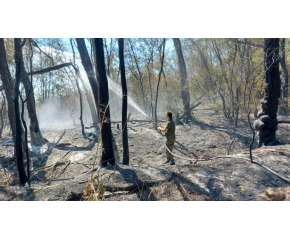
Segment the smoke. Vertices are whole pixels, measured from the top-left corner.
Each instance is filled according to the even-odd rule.
[[[122,88],[109,77],[107,77],[108,81],[108,85],[109,89],[113,91],[118,97],[119,99],[117,100],[118,102],[121,97],[121,100],[123,95],[122,92]],[[146,117],[148,117],[146,113],[138,106],[130,96],[128,96],[128,104],[140,113]]]
[[[71,106],[67,106],[58,99],[57,98],[54,100],[49,100],[44,103],[36,109],[39,123],[41,129],[46,130],[58,130],[67,129],[80,126],[80,122],[79,118],[80,114],[79,106],[78,102],[72,103]],[[91,117],[90,117],[85,109],[83,118],[85,122],[91,121]],[[86,109],[88,107],[84,104]],[[76,101],[78,100],[76,97]]]

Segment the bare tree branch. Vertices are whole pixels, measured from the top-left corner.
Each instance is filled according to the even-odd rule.
[[[264,45],[262,44],[257,44],[252,42],[246,41],[247,42],[243,41],[242,41],[238,39],[232,38],[230,38],[228,39],[238,44],[245,44],[257,47],[258,48],[264,48]]]
[[[46,73],[52,71],[57,70],[64,67],[72,66],[72,63],[65,63],[58,65],[51,67],[50,67],[36,71],[31,72],[33,73],[28,73],[29,75],[32,74],[33,74],[33,75]]]
[[[43,51],[38,45],[36,41],[31,38],[30,37],[29,42],[30,40],[34,47],[35,47],[42,53],[46,56],[51,59],[52,65],[54,65],[53,57],[52,57]]]

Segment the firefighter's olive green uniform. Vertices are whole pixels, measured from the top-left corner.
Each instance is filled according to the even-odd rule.
[[[175,121],[174,123],[173,119],[170,119],[166,127],[168,130],[165,134],[165,135],[167,138],[166,145],[168,149],[172,152],[175,140]],[[173,155],[166,149],[166,153],[167,159],[173,159]]]

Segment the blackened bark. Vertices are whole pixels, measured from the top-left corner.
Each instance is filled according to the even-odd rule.
[[[23,151],[21,137],[22,133],[22,129],[19,110],[19,88],[21,75],[22,61],[22,50],[20,44],[21,46],[21,39],[15,37],[14,41],[15,55],[16,73],[15,78],[14,99],[15,122],[16,129],[15,146],[16,157],[19,176],[20,182],[20,184],[25,184],[27,180],[23,161]]]
[[[30,120],[30,125],[29,127],[30,129],[31,145],[35,145],[39,146],[45,144],[46,142],[42,135],[39,125],[38,119],[37,117],[35,104],[34,89],[30,81],[27,73],[24,67],[23,57],[22,53],[22,49],[20,48],[19,56],[20,60],[20,70],[21,68],[20,75],[21,81],[24,85],[25,91],[27,98],[27,107],[28,113]]]
[[[258,114],[259,119],[254,121],[254,126],[255,130],[259,132],[259,147],[263,146],[263,145],[267,146],[276,144],[278,141],[275,135],[277,128],[278,123],[277,119],[278,101],[281,91],[281,82],[279,72],[279,38],[266,38],[264,41],[264,56],[265,78],[265,93],[264,97],[261,101],[262,109]]]
[[[99,102],[101,130],[102,146],[102,155],[100,163],[101,166],[106,166],[108,162],[112,165],[115,165],[115,159],[113,150],[112,137],[111,125],[110,112],[109,100],[108,83],[106,73],[104,57],[103,41],[102,37],[93,39],[94,51],[94,55],[96,63],[96,71],[97,79],[99,87]]]
[[[7,63],[5,46],[3,38],[0,38],[0,74],[3,85],[4,88],[7,101],[8,109],[8,116],[10,125],[12,132],[14,143],[15,141],[16,130],[15,127],[15,112],[13,96],[14,94],[14,85]]]
[[[119,55],[120,67],[121,75],[122,91],[123,95],[122,100],[123,98],[122,107],[122,132],[123,150],[123,164],[125,165],[129,165],[129,153],[128,140],[127,121],[127,93],[126,76],[125,72],[124,55],[124,41],[123,37],[118,39],[119,49]]]
[[[283,84],[283,96],[282,94],[283,100],[283,104],[285,108],[288,108],[288,86],[289,88],[288,81],[288,71],[286,66],[285,57],[285,38],[282,38],[281,51],[282,51],[281,56],[281,58],[280,63],[282,68],[284,81]]]
[[[87,98],[92,116],[93,121],[93,125],[97,125],[98,122],[99,110],[98,87],[97,81],[95,75],[91,61],[86,47],[84,38],[76,38],[78,49],[81,59],[82,64],[85,70],[90,83],[94,98],[96,109],[97,107],[97,113],[93,104],[93,100],[92,99],[91,94],[84,84],[83,84],[85,89]]]
[[[184,116],[187,117],[187,120],[192,121],[192,118],[190,108],[190,100],[189,87],[187,78],[187,74],[186,67],[182,51],[181,43],[179,38],[174,38],[174,43],[175,49],[178,59],[178,63],[179,71],[180,75],[181,85],[182,92],[181,92],[184,108]]]

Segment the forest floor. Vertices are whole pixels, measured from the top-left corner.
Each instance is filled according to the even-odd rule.
[[[289,187],[287,183],[263,168],[243,158],[249,158],[249,145],[253,136],[246,120],[239,120],[237,128],[234,132],[231,121],[220,115],[216,115],[211,112],[197,112],[195,115],[196,119],[189,125],[179,125],[176,129],[176,142],[173,152],[180,156],[193,159],[192,161],[175,158],[176,165],[172,166],[161,164],[166,160],[164,143],[165,137],[153,129],[152,123],[138,122],[132,122],[128,123],[130,166],[122,166],[122,137],[116,123],[112,123],[114,151],[117,158],[117,164],[116,168],[109,166],[94,172],[95,183],[112,184],[116,186],[126,183],[135,183],[139,180],[163,180],[174,172],[174,176],[170,180],[156,186],[131,191],[121,191],[113,193],[106,191],[101,200],[152,200],[164,201],[187,200],[257,200],[256,195],[269,187]],[[10,162],[6,161],[13,154],[13,143],[10,137],[0,139],[0,200],[33,200],[42,201],[46,200],[61,201],[71,198],[72,193],[81,193],[85,190],[92,173],[94,158],[98,145],[99,132],[93,128],[86,129],[87,139],[82,137],[80,128],[61,130],[43,130],[43,135],[49,142],[41,147],[30,147],[33,166],[31,181],[31,186],[26,185],[22,187],[17,184],[17,171],[15,161]],[[281,141],[281,145],[272,147],[265,147],[257,149],[257,138],[253,147],[254,160],[261,162],[285,177],[290,179],[290,124],[280,124],[277,133],[277,138]],[[205,161],[199,161],[194,165],[195,155],[199,157],[205,156]],[[206,156],[229,156],[232,158],[214,158],[207,160]],[[159,124],[165,125],[166,121]],[[282,120],[286,118],[278,117]],[[97,158],[99,159],[100,151]]]

